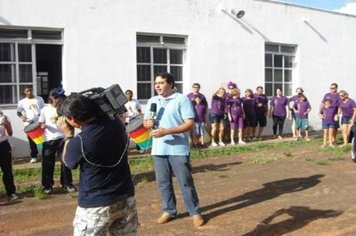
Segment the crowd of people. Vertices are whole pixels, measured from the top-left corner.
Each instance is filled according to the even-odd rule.
[[[149,99],[143,114],[139,102],[134,98],[131,89],[125,92],[128,101],[126,105],[127,111],[123,120],[111,119],[103,113],[93,100],[78,93],[66,97],[62,88],[52,89],[49,94],[49,104],[45,105],[43,99],[33,94],[32,88],[28,87],[24,89],[25,98],[19,102],[17,110],[18,115],[25,125],[25,130],[37,123],[44,132],[44,141],[42,147],[42,161],[41,182],[44,193],[52,193],[54,183],[53,176],[56,157],[61,160],[61,185],[68,192],[75,191],[72,181],[71,170],[80,167],[78,206],[73,223],[74,235],[93,234],[136,234],[138,222],[134,190],[128,159],[129,140],[125,128],[133,118],[139,115],[143,115],[143,126],[150,131],[152,142],[151,154],[153,158],[157,184],[162,200],[162,215],[156,220],[160,225],[177,218],[176,197],[171,177],[176,176],[186,209],[191,217],[195,228],[205,224],[200,208],[198,194],[195,186],[190,163],[190,144],[195,148],[204,148],[206,143],[204,138],[207,134],[207,125],[211,123],[211,147],[226,146],[226,129],[230,132],[230,145],[243,145],[254,140],[259,140],[267,124],[267,117],[272,118],[272,130],[275,138],[282,139],[285,119],[290,116],[292,120],[292,130],[295,140],[310,140],[308,116],[312,108],[302,88],[296,88],[296,94],[290,98],[285,97],[281,88],[277,88],[274,96],[269,99],[263,92],[263,86],[258,86],[255,91],[246,88],[243,97],[236,83],[232,82],[227,83],[227,88],[219,87],[212,96],[209,110],[207,98],[200,92],[200,83],[193,83],[192,92],[186,96],[176,91],[174,76],[166,72],[156,74],[154,88],[157,95]],[[335,148],[337,129],[341,126],[344,146],[349,144],[351,138],[356,135],[356,105],[345,90],[338,91],[337,83],[332,83],[329,91],[323,98],[318,110],[321,120],[324,135],[322,148],[328,145]],[[0,165],[6,192],[10,200],[18,199],[12,171],[11,147],[8,140],[13,133],[10,120],[0,110]],[[29,136],[31,164],[36,162],[38,157],[38,147]],[[356,148],[352,145],[352,156],[355,160]],[[151,116],[151,107],[155,107],[155,117]],[[74,128],[80,129],[79,133],[75,134]]]
[[[235,83],[231,81],[227,83],[227,88],[219,87],[212,96],[210,110],[206,98],[200,91],[200,84],[194,83],[192,87],[192,92],[187,95],[193,105],[195,112],[195,126],[192,132],[192,146],[195,148],[205,147],[204,137],[207,133],[209,120],[211,124],[210,128],[211,146],[214,147],[227,145],[225,133],[230,133],[230,145],[234,145],[239,144],[243,145],[254,140],[260,140],[264,129],[267,124],[267,117],[272,118],[272,130],[274,138],[283,139],[283,135],[284,125],[286,118],[291,118],[292,122],[291,128],[294,140],[299,140],[304,139],[310,142],[308,114],[313,110],[304,91],[300,86],[296,90],[296,95],[287,98],[283,93],[282,88],[277,88],[274,95],[269,100],[263,92],[263,86],[258,86],[254,92],[250,89],[246,89],[242,98],[240,90]],[[337,83],[332,83],[330,87],[330,92],[326,93],[322,100],[318,111],[324,132],[324,142],[322,148],[328,144],[333,147],[336,146],[336,138],[337,130],[341,124],[343,140],[342,146],[347,145],[350,141],[353,135],[351,130],[356,119],[356,105],[354,100],[350,98],[345,90],[338,91]]]

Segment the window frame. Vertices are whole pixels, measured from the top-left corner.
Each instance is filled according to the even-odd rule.
[[[182,73],[182,78],[178,82],[176,79],[175,84],[180,85],[183,91],[184,71],[185,64],[186,58],[186,47],[187,37],[180,35],[170,35],[156,34],[136,33],[136,57],[137,57],[137,52],[138,48],[142,47],[146,47],[150,48],[150,62],[138,62],[138,57],[136,60],[136,72],[137,74],[137,68],[142,65],[146,66],[150,66],[150,79],[146,81],[139,81],[136,73],[136,85],[138,89],[139,84],[150,84],[151,92],[148,98],[142,98],[137,92],[137,99],[143,102],[147,101],[151,97],[155,96],[156,94],[154,90],[154,82],[155,78],[154,77],[155,73],[154,70],[155,66],[167,66],[167,72],[171,72],[171,66],[181,67]],[[166,63],[154,63],[154,49],[163,49],[166,51],[166,55],[167,59]],[[178,50],[182,52],[182,64],[171,63],[170,54],[172,50]],[[138,42],[137,38],[141,36],[146,36],[159,37],[159,41],[151,42]],[[170,39],[179,39],[184,43],[176,43],[164,42],[164,37],[168,37]]]
[[[36,44],[42,44],[63,45],[63,38],[64,30],[61,28],[32,27],[4,26],[0,26],[0,30],[27,30],[27,37],[8,37],[0,38],[0,43],[7,44],[13,44],[14,46],[15,60],[10,62],[0,61],[0,65],[8,64],[15,65],[14,74],[15,72],[15,81],[9,82],[0,82],[0,86],[15,86],[14,94],[12,95],[15,103],[6,103],[0,104],[1,107],[12,107],[17,106],[17,104],[23,97],[22,91],[21,87],[31,85],[32,86],[34,93],[37,94],[37,82],[36,67],[37,69],[36,60]],[[19,60],[19,45],[23,44],[27,44],[31,45],[31,61],[24,62]],[[33,39],[32,36],[32,31],[56,32],[56,33],[60,34],[60,39],[50,39],[46,38],[42,39],[41,38]],[[30,82],[20,82],[20,65],[31,65],[32,73]]]
[[[282,84],[282,87],[284,96],[291,96],[293,92],[293,75],[294,73],[296,56],[298,48],[297,45],[284,44],[272,43],[265,43],[265,51],[264,53],[265,57],[264,70],[264,83],[266,94],[266,96],[271,97],[275,96],[275,90],[278,88],[276,84]],[[275,56],[282,56],[282,66],[280,67],[275,65]],[[275,75],[275,70],[281,70],[282,80],[280,81],[275,81],[276,76]],[[285,63],[287,57],[291,57],[292,61],[292,67],[287,67]],[[267,81],[266,74],[267,70],[271,70],[271,81]],[[271,65],[267,66],[266,56],[271,54]],[[290,81],[286,81],[286,71],[291,75]],[[267,94],[267,85],[271,85],[271,94]],[[295,49],[288,52],[285,51],[286,48]],[[289,90],[286,92],[286,86],[289,86]]]

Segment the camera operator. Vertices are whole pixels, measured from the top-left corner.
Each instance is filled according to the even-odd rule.
[[[134,186],[131,177],[130,169],[128,164],[127,155],[128,140],[124,126],[120,120],[116,119],[112,120],[101,112],[98,105],[91,99],[83,95],[74,93],[70,95],[62,104],[60,112],[63,116],[58,119],[58,126],[62,129],[66,136],[66,140],[62,158],[67,167],[74,169],[80,166],[79,192],[78,205],[73,223],[74,229],[74,235],[105,235],[108,233],[115,235],[136,235],[138,220],[137,216],[136,203],[134,196]],[[74,137],[73,127],[81,129],[81,132]]]

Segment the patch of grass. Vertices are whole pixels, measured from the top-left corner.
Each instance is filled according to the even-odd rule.
[[[42,188],[38,186],[33,189],[33,194],[35,198],[41,200],[41,199],[45,199],[47,196],[48,195],[44,193]]]
[[[229,176],[225,174],[220,173],[216,175],[218,178],[228,178]]]
[[[328,160],[333,161],[344,161],[345,159],[345,158],[340,156],[337,156],[333,157],[329,157]]]
[[[293,157],[293,154],[290,152],[284,152],[283,154],[287,157]]]
[[[247,163],[254,164],[267,164],[275,162],[276,162],[280,159],[277,157],[254,157],[249,159],[248,159]]]
[[[314,162],[319,165],[326,165],[324,166],[329,165],[329,162],[325,160],[315,160]]]
[[[313,159],[309,157],[305,157],[304,160],[307,161],[313,161]]]

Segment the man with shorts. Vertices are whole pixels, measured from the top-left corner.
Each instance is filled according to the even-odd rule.
[[[128,147],[128,139],[125,129],[124,124],[118,119],[111,120],[107,115],[103,113],[95,102],[89,98],[79,94],[72,94],[61,104],[60,113],[64,115],[59,117],[57,125],[63,130],[65,137],[65,141],[62,159],[66,166],[70,169],[74,169],[80,166],[79,190],[78,205],[73,223],[74,229],[74,235],[105,235],[109,233],[112,235],[136,235],[138,223],[136,205],[134,194],[134,185],[132,181],[127,157]],[[74,127],[82,130],[74,137]]]

